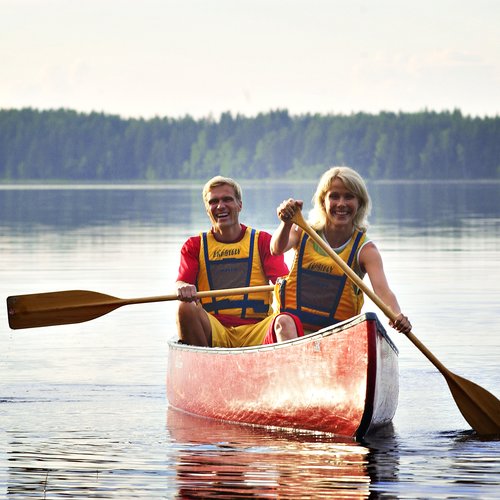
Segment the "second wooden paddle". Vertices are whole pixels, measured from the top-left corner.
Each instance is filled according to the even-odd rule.
[[[84,322],[97,318],[125,305],[177,300],[178,298],[176,294],[138,298],[124,299],[97,292],[84,290],[68,290],[62,291],[12,296],[7,298],[8,317],[10,328],[19,329],[68,324]],[[273,285],[258,286],[216,290],[212,291],[198,292],[198,298],[208,297],[227,296],[269,291],[274,289]]]

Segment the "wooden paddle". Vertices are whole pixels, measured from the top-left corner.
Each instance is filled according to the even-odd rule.
[[[97,318],[125,305],[178,300],[177,294],[128,299],[123,299],[97,292],[82,290],[63,291],[12,296],[7,298],[7,304],[9,325],[13,329],[18,329],[59,325],[84,322]],[[196,293],[198,298],[238,295],[250,293],[272,291],[275,285],[264,285],[262,286],[245,287],[201,292]]]
[[[405,334],[410,340],[429,360],[441,373],[445,378],[451,392],[459,409],[466,420],[479,435],[493,435],[500,434],[500,402],[496,397],[480,386],[449,371],[417,338],[412,332]],[[397,316],[364,282],[305,221],[300,210],[292,216],[292,221],[306,232],[336,263],[344,272],[380,309],[392,322]]]

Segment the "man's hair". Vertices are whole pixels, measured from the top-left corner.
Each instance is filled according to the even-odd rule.
[[[216,187],[223,185],[228,185],[232,187],[234,191],[236,199],[240,204],[242,201],[242,190],[239,184],[234,180],[230,178],[218,175],[209,180],[205,185],[202,192],[203,200],[206,207],[208,204],[207,195],[210,190]]]
[[[359,208],[353,222],[355,227],[360,230],[366,231],[368,224],[367,219],[371,209],[371,201],[363,178],[354,170],[346,166],[335,166],[326,171],[322,176],[319,182],[313,198],[313,208],[309,217],[312,227],[317,230],[322,230],[326,224],[327,216],[324,203],[326,194],[331,188],[333,181],[338,178],[344,183],[345,187],[355,195],[359,202]]]

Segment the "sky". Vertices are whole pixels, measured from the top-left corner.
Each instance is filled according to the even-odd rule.
[[[284,108],[294,115],[310,113],[331,114],[461,110],[464,115],[482,116],[500,116],[500,0],[103,0],[0,0],[0,109],[31,107],[39,109],[68,108],[83,112],[97,111],[129,117],[218,117],[225,112],[250,116]]]

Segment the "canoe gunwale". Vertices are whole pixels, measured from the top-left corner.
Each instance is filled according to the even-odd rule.
[[[277,343],[253,346],[228,348],[224,347],[207,347],[195,346],[181,343],[176,339],[172,339],[168,341],[169,348],[180,349],[184,349],[216,354],[227,355],[247,354],[251,352],[261,352],[265,350],[270,350],[286,348],[300,344],[314,341],[350,328],[359,323],[371,320],[376,322],[377,329],[388,344],[398,356],[399,350],[388,334],[375,313],[371,312],[366,312],[349,319],[324,328],[316,332],[305,335],[301,337]]]

